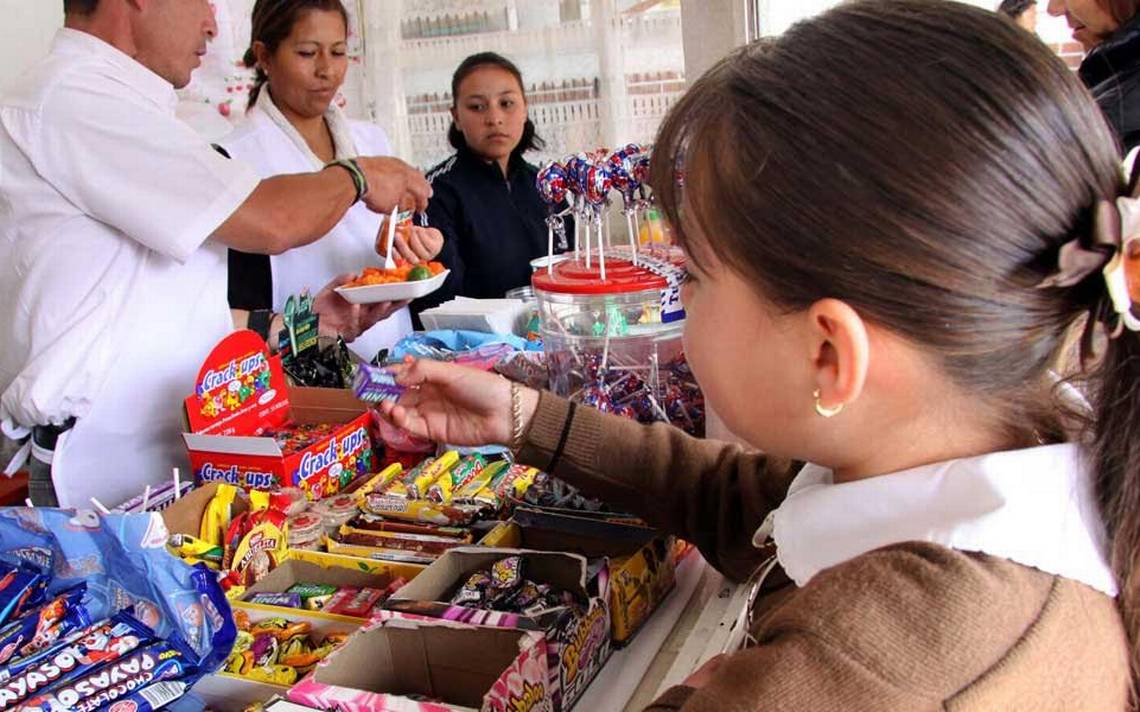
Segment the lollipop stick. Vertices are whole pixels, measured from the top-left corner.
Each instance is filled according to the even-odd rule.
[[[548,232],[548,254],[547,269],[548,275],[552,275],[553,270],[554,242],[554,228],[550,218],[547,222]]]
[[[144,490],[143,500],[141,508],[141,512],[146,512],[149,504],[149,500],[151,493],[151,486],[147,485]]]
[[[32,498],[26,498],[25,501],[25,505],[29,508],[34,508],[34,504],[31,499]]]
[[[599,253],[600,275],[602,281],[606,282],[605,244],[603,241],[602,236],[605,230],[600,212],[597,219],[599,239]]]
[[[634,227],[632,213],[627,211],[625,216],[627,225],[627,232],[632,255],[632,261],[635,266],[639,265],[637,239]]]
[[[586,260],[586,268],[591,269],[591,235],[592,223],[588,219],[584,227],[585,252]]]
[[[174,467],[172,473],[176,500],[180,499],[180,495],[181,489],[180,484],[180,472],[178,467]]]
[[[580,221],[579,217],[576,213],[574,216],[574,258],[576,262],[580,260]]]
[[[93,505],[104,515],[108,515],[111,513],[109,509],[102,504],[96,497],[91,497],[90,500]]]

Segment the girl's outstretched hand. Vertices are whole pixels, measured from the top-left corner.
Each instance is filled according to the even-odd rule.
[[[398,383],[408,389],[397,403],[385,402],[380,405],[381,413],[389,422],[418,436],[437,442],[462,446],[505,445],[512,440],[511,384],[503,377],[474,368],[426,360],[409,360],[392,368]],[[537,407],[538,392],[523,387],[521,391],[523,425],[528,424]]]

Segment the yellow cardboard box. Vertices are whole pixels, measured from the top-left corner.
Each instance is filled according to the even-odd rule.
[[[628,642],[670,592],[675,584],[676,556],[675,538],[646,529],[519,508],[511,521],[500,524],[485,536],[479,545],[500,548],[520,548],[545,551],[562,551],[581,554],[589,558],[607,558],[610,572],[610,600],[612,637],[615,645],[620,647]]]

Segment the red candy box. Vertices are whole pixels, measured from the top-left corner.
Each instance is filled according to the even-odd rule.
[[[298,487],[312,500],[336,494],[356,478],[373,472],[375,462],[368,410],[346,390],[288,387],[279,357],[269,355],[265,342],[253,331],[238,331],[223,339],[207,357],[196,380],[194,393],[184,401],[188,431],[184,436],[196,481],[203,483],[219,481],[255,490],[274,490],[284,487]]]

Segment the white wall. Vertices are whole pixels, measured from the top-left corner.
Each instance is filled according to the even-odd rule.
[[[63,22],[62,0],[0,0],[0,56],[0,89],[4,88],[36,60],[47,53],[51,39]]]

